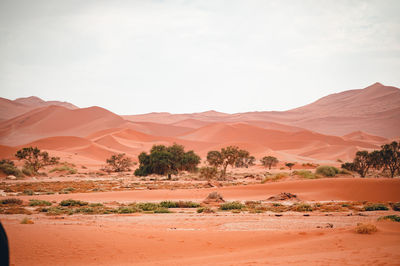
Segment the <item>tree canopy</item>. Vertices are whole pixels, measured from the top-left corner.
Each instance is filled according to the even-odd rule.
[[[37,173],[39,169],[43,168],[44,166],[57,164],[58,163],[60,158],[58,157],[50,157],[48,153],[44,151],[43,152],[39,149],[36,147],[25,147],[20,150],[19,149],[15,155],[19,160],[24,160],[25,162],[25,167],[31,169],[32,169],[33,172]]]

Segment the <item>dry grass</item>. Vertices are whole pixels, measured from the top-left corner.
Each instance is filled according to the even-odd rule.
[[[34,222],[28,218],[26,217],[22,219],[20,223],[21,224],[34,224]]]
[[[355,229],[355,232],[359,234],[372,234],[376,232],[377,232],[377,227],[375,225],[371,224],[365,224],[359,223]]]

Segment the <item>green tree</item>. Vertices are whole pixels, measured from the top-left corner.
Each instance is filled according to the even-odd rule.
[[[184,153],[182,160],[181,166],[181,170],[185,170],[191,172],[192,172],[196,171],[197,165],[200,163],[201,159],[193,150]]]
[[[290,169],[288,170],[292,170],[292,167],[296,164],[294,163],[286,163],[285,165]]]
[[[111,171],[118,172],[130,171],[130,168],[133,164],[132,160],[123,153],[119,153],[121,154],[112,155],[108,160],[107,158],[106,162],[111,169]]]
[[[397,173],[396,172],[400,174],[400,146],[398,142],[394,141],[392,143],[383,145],[381,151],[381,158],[383,167],[389,170],[391,177],[395,177],[393,176]]]
[[[356,154],[356,155],[353,162],[355,171],[359,173],[361,177],[365,177],[369,169],[373,164],[370,154],[369,155],[368,151],[358,151]]]
[[[212,150],[214,151],[209,151],[207,155],[207,161],[210,165],[215,167],[218,168],[222,165],[224,160],[223,159],[222,155],[220,151],[218,151]]]
[[[270,169],[272,168],[270,167],[276,166],[279,162],[277,158],[272,156],[267,156],[263,157],[261,161],[262,165],[264,165],[264,166],[269,168]]]
[[[238,155],[238,157],[235,162],[235,167],[239,167],[243,168],[243,167],[247,168],[250,166],[254,165],[255,159],[255,157],[250,155],[250,154],[248,151],[244,150],[239,150]]]
[[[209,167],[205,166],[207,167],[201,167],[200,170],[200,177],[205,178],[205,179],[210,180],[216,177],[218,171],[216,167]]]
[[[40,169],[45,166],[49,165],[53,165],[58,163],[60,158],[58,157],[50,157],[48,153],[44,151],[43,152],[36,147],[35,148],[31,147],[27,147],[17,151],[18,152],[14,155],[20,160],[24,160],[25,162],[25,167],[31,169],[35,173],[37,173],[39,169]]]

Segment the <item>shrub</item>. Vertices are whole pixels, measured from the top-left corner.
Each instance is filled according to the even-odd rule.
[[[355,229],[356,233],[361,234],[371,234],[377,232],[377,229],[375,225],[371,224],[365,224],[359,223]]]
[[[238,201],[233,201],[235,202],[228,202],[221,205],[220,208],[222,210],[228,210],[241,209],[245,207],[242,203]]]
[[[288,177],[288,174],[284,172],[282,172],[271,176],[267,176],[261,183],[271,182],[275,182],[287,177]]]
[[[100,203],[92,203],[88,205],[91,207],[104,207],[104,205]]]
[[[200,172],[199,176],[202,178],[206,179],[208,180],[213,179],[217,176],[218,172],[217,168],[215,167],[201,167],[199,172]]]
[[[34,195],[34,194],[33,190],[31,190],[27,189],[29,190],[24,190],[22,193],[26,195]]]
[[[319,166],[316,170],[316,174],[322,175],[328,177],[332,177],[336,176],[339,172],[339,171],[336,167],[330,166]]]
[[[156,209],[155,208],[154,213],[169,213],[171,212],[167,209],[169,208],[164,208],[160,207]]]
[[[34,224],[34,222],[28,218],[26,217],[22,219],[20,223],[21,224]]]
[[[214,210],[210,209],[212,208],[206,207],[201,207],[197,209],[197,213],[214,213]]]
[[[23,201],[19,199],[15,198],[9,198],[1,200],[0,199],[0,204],[5,205],[22,205]]]
[[[339,172],[339,174],[346,175],[352,175],[351,171],[350,171],[346,169],[340,169]]]
[[[301,204],[295,204],[291,206],[291,210],[299,212],[308,212],[313,211],[313,210],[312,206],[308,204],[303,203]]]
[[[106,162],[111,171],[115,172],[119,172],[130,171],[130,167],[133,165],[132,160],[123,153],[120,154],[114,155],[112,155],[108,160],[107,158]]]
[[[391,205],[393,210],[396,211],[400,211],[400,202],[396,202],[398,203],[394,203]]]
[[[196,208],[200,206],[200,204],[194,202],[188,201],[180,201],[176,202],[172,201],[164,201],[160,203],[160,207],[167,208]]]
[[[388,220],[396,222],[400,222],[400,216],[396,215],[387,215],[389,216],[384,216],[379,218],[378,220]]]
[[[162,201],[160,204],[161,207],[166,208],[178,208],[178,206],[177,202],[171,201]]]
[[[46,152],[41,152],[36,146],[35,148],[31,147],[27,147],[17,151],[18,152],[14,155],[20,160],[24,160],[25,161],[25,165],[26,167],[32,169],[33,173],[37,173],[39,169],[47,165],[53,165],[58,163],[59,159],[58,157],[50,157],[48,153]]]
[[[89,204],[90,203],[78,200],[68,199],[69,200],[65,200],[61,201],[59,205],[62,206],[85,206]]]
[[[23,175],[21,171],[16,167],[13,161],[9,160],[1,160],[0,163],[0,171],[7,175],[13,175],[17,177],[22,177]]]
[[[33,176],[35,173],[33,169],[33,168],[30,167],[25,165],[24,167],[23,165],[22,172],[23,174],[27,176]]]
[[[364,207],[364,210],[367,211],[377,211],[382,210],[386,211],[389,210],[388,207],[383,204],[370,204],[372,205],[368,205]]]
[[[116,212],[120,214],[135,213],[140,211],[140,210],[134,207],[130,206],[126,207],[119,207]]]
[[[69,174],[75,174],[77,173],[77,169],[71,167],[67,164],[65,164],[59,167],[56,167],[49,171],[50,173],[55,172],[67,172]]]
[[[51,206],[52,204],[52,203],[48,201],[42,200],[31,199],[29,202],[29,206]]]
[[[311,171],[305,170],[297,170],[292,173],[299,176],[301,176],[302,178],[311,179],[315,179],[317,178],[315,174],[314,175]]]
[[[155,203],[139,203],[135,205],[137,206],[136,207],[144,211],[155,211],[158,207],[159,209],[159,205]]]

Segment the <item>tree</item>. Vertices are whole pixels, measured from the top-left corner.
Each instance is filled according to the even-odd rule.
[[[393,178],[396,173],[396,172],[400,174],[400,146],[398,142],[394,141],[392,143],[381,146],[381,148],[382,148],[380,152],[381,154],[382,166],[390,171],[391,178],[392,176]]]
[[[372,165],[373,164],[371,158],[370,153],[369,155],[368,151],[358,151],[356,154],[356,156],[353,161],[354,166],[354,170],[359,173],[361,177],[365,177],[369,169]]]
[[[174,143],[173,145],[168,147],[163,145],[154,145],[150,151],[150,154],[143,152],[138,156],[139,162],[139,168],[135,170],[135,176],[146,176],[150,174],[167,175],[170,180],[172,174],[176,174],[180,171],[195,171],[197,168],[197,166],[200,162],[200,157],[192,151],[185,152],[183,146]]]
[[[222,165],[223,167],[221,175],[222,177],[226,176],[226,170],[228,165],[234,166],[234,164],[239,157],[239,148],[236,146],[229,146],[225,148],[222,148],[221,150],[221,154],[223,159],[223,163]]]
[[[262,158],[261,162],[264,166],[269,168],[270,170],[272,166],[276,166],[278,163],[279,162],[277,158],[272,156],[266,156]]]
[[[60,158],[58,157],[50,157],[48,153],[44,151],[40,151],[37,147],[33,148],[34,147],[27,147],[17,151],[18,152],[14,155],[20,160],[24,160],[25,162],[25,167],[31,169],[35,173],[37,173],[39,169],[43,168],[44,166],[57,164],[58,163]]]
[[[123,153],[119,153],[121,154],[113,155],[108,159],[107,158],[106,162],[113,172],[119,172],[130,171],[130,168],[133,164],[132,160]]]
[[[207,161],[210,165],[215,167],[218,168],[222,165],[224,160],[223,159],[221,152],[217,151],[213,150],[215,151],[209,151],[207,155]]]
[[[235,167],[243,168],[243,167],[247,168],[250,166],[254,165],[255,159],[255,157],[254,156],[250,156],[250,154],[248,151],[244,150],[239,150],[238,155],[238,157],[235,162]]]
[[[292,170],[292,167],[296,164],[294,163],[286,163],[285,165],[290,169],[288,170]]]

